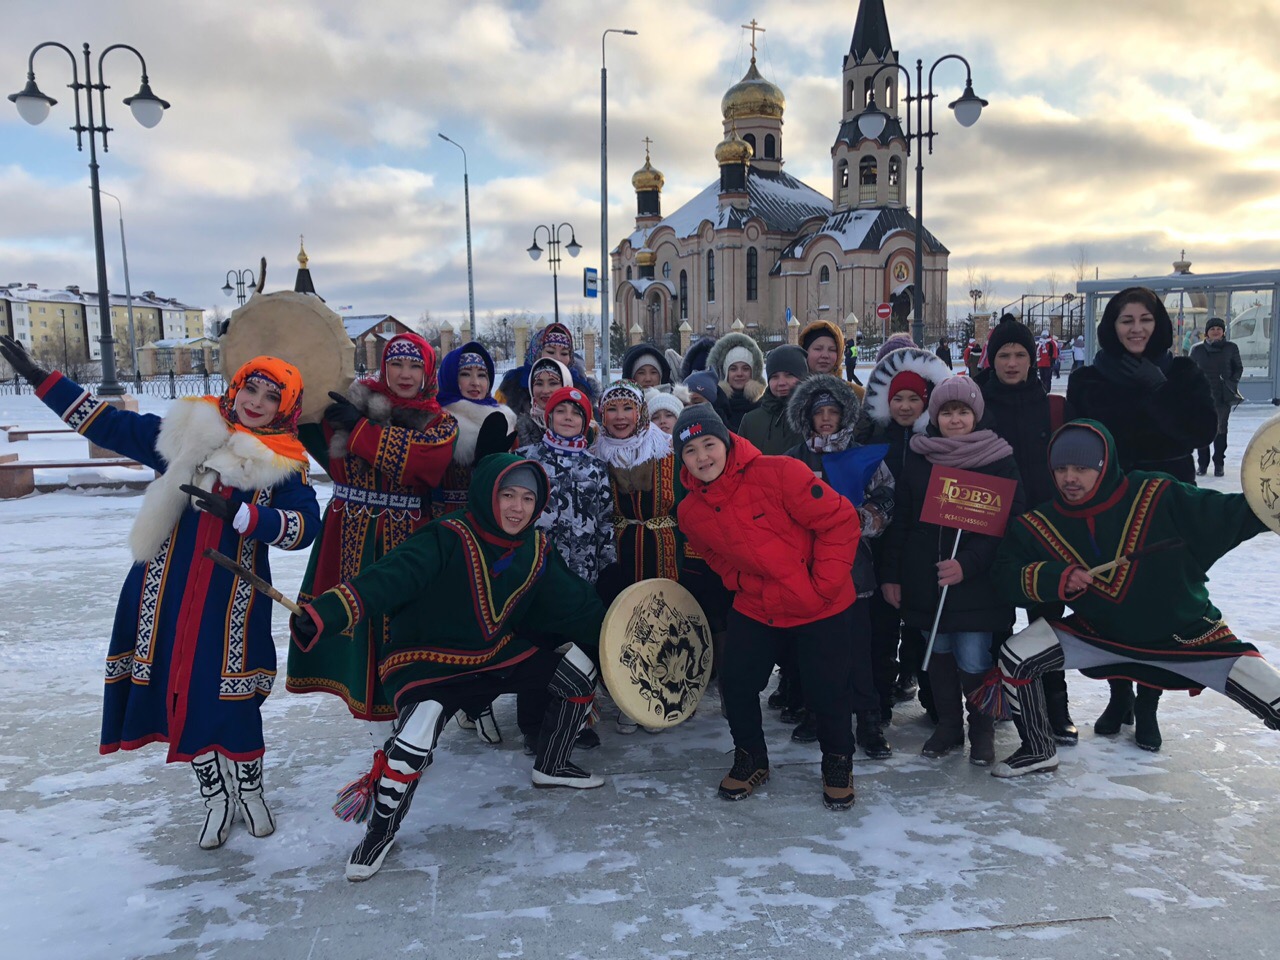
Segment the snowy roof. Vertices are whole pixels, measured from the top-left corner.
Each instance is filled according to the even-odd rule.
[[[385,314],[378,315],[365,315],[343,316],[342,321],[348,336],[353,339],[364,334],[377,325],[387,320],[396,320],[393,316]]]
[[[851,119],[843,122],[837,135],[836,142],[846,142],[851,146],[855,147],[864,139],[857,125],[857,116]],[[893,139],[905,141],[906,137],[898,118],[890,117],[886,122],[885,126],[877,140],[881,145],[888,145]]]
[[[829,237],[835,240],[846,253],[856,250],[879,250],[885,237],[892,232],[902,230],[915,234],[916,220],[906,209],[891,207],[887,208],[867,208],[845,211],[831,215],[815,230],[806,233],[795,240],[782,251],[770,273],[781,274],[781,262],[786,259],[797,260],[803,258],[806,248],[821,237]],[[949,251],[926,228],[923,233],[924,245],[929,253],[946,255]]]
[[[676,295],[676,287],[671,281],[663,279],[643,278],[629,280],[623,280],[621,284],[629,284],[634,290],[638,297],[643,297],[649,288],[654,285],[659,285],[665,287],[673,297]]]
[[[140,349],[156,348],[163,349],[171,349],[194,346],[205,342],[207,338],[203,337],[194,337],[190,338],[173,338],[156,340],[149,343]]]
[[[832,203],[826,196],[786,173],[749,169],[747,179],[749,205],[744,211],[719,203],[720,184],[717,179],[699,194],[663,220],[653,230],[668,226],[681,238],[695,235],[703,222],[710,222],[715,229],[740,228],[750,219],[760,218],[770,231],[795,233],[807,220],[831,215]]]

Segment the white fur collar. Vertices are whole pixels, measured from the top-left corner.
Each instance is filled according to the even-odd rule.
[[[453,461],[461,466],[470,466],[474,461],[476,447],[480,430],[487,418],[495,413],[501,413],[506,421],[508,434],[516,430],[516,415],[510,408],[503,404],[488,406],[463,399],[444,406],[444,410],[453,416],[457,422],[457,438],[453,451]]]
[[[224,485],[247,491],[266,489],[304,468],[299,462],[277,454],[251,434],[233,430],[225,423],[216,405],[200,398],[188,398],[176,402],[162,422],[155,448],[165,462],[166,468],[148,488],[130,534],[129,543],[135,561],[144,562],[157,556],[190,502],[188,496],[178,488],[183,484],[192,484],[209,491],[219,479]]]

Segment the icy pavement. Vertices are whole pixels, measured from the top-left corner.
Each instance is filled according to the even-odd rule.
[[[336,789],[368,768],[373,743],[332,697],[275,694],[266,702],[268,795],[280,825],[274,837],[255,841],[238,824],[224,849],[205,853],[195,843],[203,812],[189,767],[164,765],[161,747],[103,758],[96,751],[102,661],[116,596],[128,562],[124,541],[140,496],[61,493],[0,502],[2,725],[0,756],[0,935],[4,955],[43,958],[219,957],[322,958],[405,957],[655,958],[660,957],[806,958],[838,950],[842,956],[935,958],[1276,957],[1280,904],[1280,738],[1218,694],[1165,696],[1161,706],[1164,751],[1145,754],[1126,733],[1113,741],[1093,736],[1090,725],[1105,703],[1106,684],[1070,679],[1074,715],[1085,732],[1054,775],[1001,783],[958,756],[926,762],[917,753],[928,732],[917,705],[900,710],[888,735],[899,753],[888,762],[856,761],[857,804],[850,813],[827,812],[820,803],[817,747],[790,744],[787,728],[766,711],[774,778],[754,797],[733,805],[717,800],[714,787],[730,763],[730,739],[713,697],[691,722],[661,735],[618,736],[606,719],[601,748],[576,758],[608,779],[604,789],[583,793],[533,790],[508,697],[497,704],[507,742],[492,748],[451,724],[384,869],[367,884],[348,884],[341,871],[361,828],[338,821],[329,811]],[[1215,569],[1214,595],[1238,633],[1280,657],[1274,598],[1280,585],[1280,538],[1268,535],[1243,547]],[[1272,407],[1246,407],[1233,416],[1234,456]],[[307,558],[275,552],[276,582],[296,587]],[[997,747],[1012,750],[1015,732],[1002,724]],[[283,663],[285,618],[275,621]],[[0,413],[13,412],[14,398],[0,398]]]

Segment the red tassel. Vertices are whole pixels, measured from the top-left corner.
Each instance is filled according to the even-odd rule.
[[[1017,687],[1028,686],[1035,678],[1018,679],[1005,677],[998,666],[993,666],[984,677],[982,684],[968,694],[969,703],[976,711],[997,720],[1011,720],[1012,712],[1010,701],[1004,686],[1006,684]]]

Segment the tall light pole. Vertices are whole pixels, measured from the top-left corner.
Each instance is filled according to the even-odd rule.
[[[915,266],[912,337],[918,345],[924,343],[924,283],[922,197],[924,140],[928,139],[928,152],[932,153],[933,138],[937,135],[933,126],[933,102],[937,95],[933,92],[933,74],[940,64],[951,59],[962,61],[966,69],[966,83],[961,97],[948,105],[962,126],[969,127],[975,123],[988,102],[976,96],[973,89],[969,61],[957,54],[946,54],[933,63],[928,74],[928,92],[924,94],[923,60],[918,59],[916,66],[916,96],[911,94],[910,73],[903,64],[884,64],[869,78],[872,94],[864,110],[857,118],[859,131],[866,139],[877,139],[883,131],[890,117],[876,106],[874,92],[876,79],[884,70],[900,70],[906,77],[908,92],[905,101],[907,105],[907,134],[908,152],[914,138],[916,155],[916,201]],[[929,104],[927,130],[924,124],[923,106],[926,100]],[[914,101],[916,108],[916,117],[913,131],[910,107]]]
[[[537,242],[538,230],[546,231],[547,237],[549,266],[553,275],[554,320],[559,324],[558,293],[558,268],[561,261],[559,250],[561,243],[560,235],[564,227],[570,228],[571,238],[564,248],[576,259],[581,250],[581,245],[577,243],[574,228],[567,221],[556,225],[539,225],[534,228],[533,241],[527,252],[531,259],[537,262],[543,251]]]
[[[55,41],[46,41],[33,48],[29,56],[27,84],[21,92],[10,95],[23,119],[34,125],[43,122],[57,101],[41,92],[35,82],[34,57],[44,47],[56,47],[67,53],[72,64],[75,111],[75,124],[71,129],[77,134],[77,150],[83,150],[83,133],[89,134],[92,205],[100,322],[100,347],[102,367],[102,381],[98,393],[103,396],[123,397],[125,390],[117,379],[114,352],[115,341],[111,321],[103,235],[98,163],[96,153],[96,135],[101,135],[104,153],[108,151],[108,134],[111,130],[107,123],[104,93],[108,86],[103,80],[103,62],[107,54],[117,49],[128,50],[139,59],[142,71],[139,92],[123,100],[141,125],[147,128],[157,126],[170,104],[154,95],[149,85],[145,60],[139,51],[127,44],[112,44],[98,56],[96,83],[93,77],[89,43],[83,44],[85,82],[80,82],[75,54],[66,46]],[[86,90],[87,125],[81,122],[80,93]],[[96,124],[92,93],[96,90],[99,94],[100,124]]]
[[[126,289],[126,298],[131,369],[136,376],[137,370],[137,350],[132,298],[123,220],[122,204],[119,198],[111,193],[103,190],[99,193],[116,201],[118,208],[123,267]]]
[[[636,30],[611,28],[603,31],[601,40],[602,56],[601,83],[601,240],[601,263],[598,294],[601,302],[601,324],[600,337],[602,364],[602,382],[608,381],[610,366],[610,284],[610,255],[608,241],[607,128],[607,72],[605,62],[605,43],[607,36],[611,33],[633,36],[638,34]]]
[[[438,133],[439,138],[457,147],[462,153],[464,161],[464,199],[468,276],[469,308],[469,327],[468,340],[474,340],[476,336],[475,307],[472,251],[471,228],[469,201],[469,179],[466,150],[459,144],[442,133]]]
[[[256,287],[257,281],[251,268],[246,268],[239,270],[227,270],[226,281],[221,289],[225,296],[231,296],[234,292],[237,298],[238,306],[243,306],[246,300],[246,284],[250,287]],[[234,289],[232,285],[233,279],[235,284]]]

